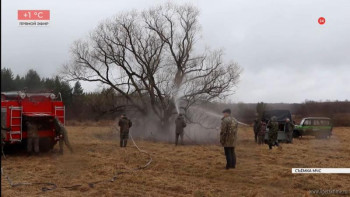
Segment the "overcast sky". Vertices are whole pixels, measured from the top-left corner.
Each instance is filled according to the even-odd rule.
[[[291,0],[287,1],[271,0],[229,0],[225,1],[217,0],[178,1],[179,2],[190,2],[198,7],[201,11],[200,20],[202,27],[202,36],[201,43],[212,48],[223,48],[225,52],[225,59],[236,61],[244,69],[235,94],[228,99],[234,102],[302,102],[306,100],[341,100],[350,99],[350,0]],[[75,40],[86,37],[101,21],[123,11],[134,9],[142,9],[166,2],[159,0],[36,0],[3,0],[1,7],[1,37],[1,66],[11,68],[14,73],[22,75],[32,68],[38,71],[41,76],[54,76],[70,58],[70,47]],[[18,27],[17,14],[18,9],[49,9],[51,13],[51,21],[49,27]],[[82,83],[85,91],[94,91],[99,89],[98,85]],[[318,17],[324,17],[326,21],[325,25],[318,25]]]

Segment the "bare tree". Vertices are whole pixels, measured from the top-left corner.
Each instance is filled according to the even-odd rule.
[[[167,4],[139,12],[133,11],[121,14],[101,24],[92,32],[88,40],[75,42],[72,51],[72,62],[64,66],[64,75],[70,80],[78,80],[94,82],[100,82],[113,89],[123,96],[128,102],[132,106],[144,115],[151,113],[156,115],[165,126],[175,112],[175,100],[181,100],[182,107],[186,109],[202,100],[210,101],[223,98],[232,93],[232,88],[237,84],[241,70],[236,63],[224,63],[223,58],[223,52],[219,50],[213,51],[207,50],[201,53],[195,52],[194,48],[200,29],[198,18],[199,12],[197,8],[187,5]]]

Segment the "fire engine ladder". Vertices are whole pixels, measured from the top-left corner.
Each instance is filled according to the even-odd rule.
[[[10,107],[10,129],[11,127],[10,136],[10,141],[12,142],[19,141],[19,143],[22,139],[22,107]],[[16,138],[15,140],[13,137],[13,135],[20,135],[20,139]]]
[[[63,106],[55,106],[55,116],[59,119],[63,119],[64,124],[65,126],[65,107]]]

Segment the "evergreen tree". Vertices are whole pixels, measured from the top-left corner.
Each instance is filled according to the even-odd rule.
[[[72,102],[72,89],[68,82],[62,82],[58,76],[56,76],[54,82],[54,92],[58,94],[59,93],[61,93],[62,98],[66,106],[69,106]]]
[[[25,86],[25,82],[23,77],[21,77],[18,75],[16,75],[16,78],[14,80],[14,89],[12,90],[20,91],[18,90],[23,90]]]
[[[40,90],[44,87],[43,86],[41,79],[39,75],[35,70],[31,69],[27,72],[27,73],[24,78],[26,88],[30,91],[31,90]]]
[[[56,90],[55,85],[55,80],[52,78],[47,78],[42,80],[43,85],[47,91],[54,91]]]
[[[14,81],[13,74],[11,70],[6,68],[2,68],[4,69],[1,69],[1,91],[9,91],[14,90]]]
[[[79,81],[77,81],[74,86],[73,91],[73,96],[80,96],[84,94],[83,89]]]
[[[266,104],[263,102],[258,102],[256,108],[256,113],[258,114],[258,118],[261,119],[262,117],[262,115],[266,108]]]

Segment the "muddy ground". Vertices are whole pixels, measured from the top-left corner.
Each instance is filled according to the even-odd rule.
[[[239,137],[237,151],[237,168],[232,170],[225,170],[225,160],[222,147],[218,145],[188,145],[176,147],[172,144],[139,140],[135,141],[139,147],[147,151],[151,154],[153,161],[145,170],[130,171],[136,167],[144,165],[148,160],[147,155],[139,152],[129,140],[127,148],[123,149],[119,147],[118,137],[111,127],[88,127],[77,126],[68,128],[71,143],[76,153],[70,154],[66,148],[63,156],[57,155],[58,147],[57,144],[53,151],[36,156],[27,157],[24,153],[8,154],[6,159],[2,159],[2,166],[6,174],[11,178],[14,183],[23,182],[49,182],[54,183],[59,187],[51,191],[42,192],[41,188],[46,185],[35,185],[15,187],[11,187],[4,176],[1,176],[1,196],[144,196],[313,196],[309,191],[314,190],[337,190],[350,192],[350,174],[291,174],[291,168],[309,168],[318,167],[327,168],[350,167],[350,128],[335,128],[333,138],[325,140],[309,137],[298,140],[294,140],[294,144],[282,144],[283,149],[268,150],[267,145],[259,146],[253,142],[253,133],[251,127],[239,128]],[[94,185],[92,189],[87,183],[103,180],[110,180],[114,173],[129,172],[118,176],[114,182],[106,182]],[[62,187],[78,185],[68,189]],[[192,143],[187,140],[187,144]]]

